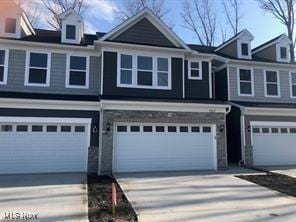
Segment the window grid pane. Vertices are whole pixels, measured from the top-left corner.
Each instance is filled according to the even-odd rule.
[[[252,93],[252,81],[251,70],[243,69],[239,69],[240,90],[240,94],[247,95],[251,95]]]

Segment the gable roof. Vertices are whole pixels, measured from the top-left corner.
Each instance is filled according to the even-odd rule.
[[[100,39],[98,40],[102,41],[111,40],[115,38],[135,24],[144,18],[148,19],[160,32],[164,34],[165,37],[173,43],[176,47],[180,47],[189,50],[189,48],[182,39],[179,38],[171,29],[148,8],[144,8],[144,9],[135,15],[123,22],[119,25],[113,29]]]
[[[253,49],[252,50],[252,54],[257,53],[257,52],[262,50],[268,47],[281,41],[287,41],[291,43],[289,44],[293,43],[291,41],[286,34],[282,34],[278,36],[260,45]]]
[[[247,35],[252,41],[254,38],[254,36],[246,29],[243,30],[239,32],[235,35],[220,45],[215,49],[215,52],[220,50],[221,49],[225,47],[237,39],[243,36],[243,35]]]
[[[69,15],[71,14],[75,16],[78,20],[82,21],[83,20],[82,16],[77,13],[73,8],[70,8],[68,9],[64,12],[58,15],[59,20],[60,19],[64,19]]]

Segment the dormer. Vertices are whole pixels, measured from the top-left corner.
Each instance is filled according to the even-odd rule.
[[[252,59],[251,48],[251,41],[253,41],[254,37],[248,30],[244,29],[244,30],[240,32],[216,48],[215,52],[221,53],[227,56],[233,57],[241,59]]]
[[[15,1],[7,0],[3,0],[1,1],[0,2],[0,36],[6,38],[12,38],[19,39],[23,37],[35,34],[34,30],[29,21],[25,13],[18,5],[13,2]]]
[[[252,50],[252,53],[255,58],[259,58],[271,61],[282,62],[288,63],[291,61],[290,56],[290,46],[292,43],[291,41],[286,34],[283,34],[259,46]]]
[[[84,35],[84,24],[83,19],[76,11],[72,9],[69,9],[63,13],[58,16],[61,21],[62,28],[61,33],[61,42],[63,43],[76,44],[80,44],[81,41]]]

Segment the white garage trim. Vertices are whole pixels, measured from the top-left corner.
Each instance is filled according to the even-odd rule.
[[[92,119],[88,118],[65,118],[35,117],[0,117],[0,126],[4,127],[0,133],[0,137],[5,141],[4,149],[0,153],[4,154],[8,159],[4,158],[2,163],[3,167],[0,171],[2,173],[40,173],[63,172],[87,172],[88,160],[88,147],[90,146],[91,132],[91,123]],[[42,165],[42,161],[43,159],[49,162]],[[43,152],[38,148],[44,148],[44,152]],[[64,157],[67,162],[63,163],[63,158]],[[71,153],[76,151],[77,153],[72,155]],[[23,155],[24,159],[19,157]]]
[[[216,129],[216,125],[212,124],[191,124],[183,123],[185,124],[179,123],[178,124],[172,123],[136,123],[138,122],[131,123],[117,122],[113,124],[113,155],[112,160],[113,158],[112,164],[113,172],[118,172],[117,162],[116,161],[118,156],[116,156],[118,151],[116,145],[117,145],[116,140],[119,133],[123,133],[129,136],[134,136],[141,137],[144,129],[144,126],[151,127],[151,131],[147,132],[153,134],[150,136],[157,136],[156,131],[156,126],[164,127],[164,131],[157,131],[164,134],[164,136],[169,135],[168,127],[170,126],[174,127],[176,131],[171,133],[176,133],[180,135],[188,133],[193,134],[191,133],[197,132],[196,134],[197,136],[206,135],[211,135],[212,137],[211,141],[208,145],[214,149],[209,153],[211,157],[210,156],[211,161],[208,162],[211,166],[206,169],[212,169],[217,170],[217,148]],[[117,127],[122,125],[125,129],[121,132],[117,132]],[[137,131],[131,131],[131,126],[139,127]],[[200,131],[190,131],[193,129],[190,127],[198,127]],[[180,131],[181,127],[185,127],[188,131],[182,132]],[[211,128],[209,132],[203,131],[205,127]],[[143,170],[134,170],[134,172],[140,172]],[[170,170],[169,168],[163,170]],[[173,170],[179,170],[174,168]],[[180,170],[186,170],[185,168]],[[193,168],[188,170],[194,170]],[[202,165],[198,167],[203,167]],[[155,171],[154,169],[151,171]],[[123,171],[126,172],[128,171]]]
[[[295,147],[296,141],[296,122],[278,122],[254,121],[250,123],[251,129],[251,144],[253,148],[253,162],[255,166],[265,166],[296,165],[296,151]]]
[[[196,103],[190,103],[178,102],[180,103],[172,102],[156,102],[130,101],[120,100],[122,101],[116,100],[101,100],[101,102],[103,110],[136,110],[155,111],[178,112],[198,112],[223,113],[225,114],[230,111],[231,106],[226,104],[218,104]]]
[[[25,109],[46,109],[67,110],[80,110],[95,111],[99,111],[100,107],[100,102],[98,101],[80,101],[58,100],[50,100],[32,99],[28,99],[0,98],[0,108],[4,108]]]

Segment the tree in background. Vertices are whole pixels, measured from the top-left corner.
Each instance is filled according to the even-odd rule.
[[[226,18],[226,19],[232,30],[233,34],[234,35],[235,35],[239,32],[241,19],[242,19],[242,15],[240,11],[241,0],[223,0],[222,2]]]
[[[294,31],[295,19],[295,6],[296,0],[257,0],[259,3],[262,9],[270,13],[280,22],[285,26],[287,30],[288,36],[291,40],[293,42],[290,47],[290,49],[291,61],[295,61],[295,51],[294,53],[295,46],[295,42],[296,40]]]
[[[184,27],[192,31],[202,45],[210,46],[214,45],[217,38],[217,28],[216,30],[217,23],[217,19],[216,10],[214,6],[210,0],[185,0],[183,3],[183,11],[181,15],[184,21]]]
[[[149,8],[158,18],[166,22],[171,29],[172,25],[172,24],[169,20],[168,22],[167,16],[169,12],[169,9],[165,7],[165,0],[127,0],[123,2],[123,7],[121,8],[117,8],[116,11],[117,15],[118,13],[118,17],[121,21],[125,21],[145,8]]]
[[[60,20],[58,16],[62,13],[69,9],[74,9],[78,14],[82,14],[88,9],[89,5],[83,0],[40,0],[41,7],[45,9],[45,10],[49,12],[49,14],[46,20],[50,27],[51,27],[57,30],[61,30],[61,24]]]

